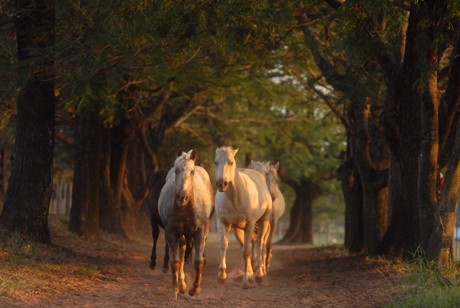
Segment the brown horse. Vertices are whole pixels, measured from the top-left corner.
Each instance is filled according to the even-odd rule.
[[[185,254],[187,243],[193,243],[195,250],[195,262],[196,274],[193,288],[188,291],[192,296],[200,292],[204,262],[204,253],[206,241],[209,230],[209,223],[214,210],[213,190],[209,176],[205,169],[195,164],[197,154],[196,150],[192,150],[187,153],[183,152],[179,154],[172,169],[168,173],[165,184],[161,191],[158,204],[158,210],[161,220],[165,224],[166,240],[169,247],[170,262],[173,279],[173,296],[176,300],[179,292],[185,294],[186,287],[184,270]]]
[[[149,268],[153,270],[156,266],[156,252],[157,242],[160,232],[160,227],[164,229],[164,225],[161,220],[158,210],[158,199],[162,188],[165,183],[167,173],[164,169],[156,172],[150,177],[149,182],[149,188],[148,205],[150,212],[150,220],[152,229],[152,233],[153,245],[151,255]],[[168,270],[169,256],[169,249],[167,245],[165,245],[165,249],[163,265],[162,269],[165,274]]]

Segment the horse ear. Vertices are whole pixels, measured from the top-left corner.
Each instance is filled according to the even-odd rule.
[[[188,155],[190,156],[190,160],[191,158],[194,162],[196,160],[197,156],[197,150],[195,149],[191,149],[193,150],[189,151]]]
[[[279,161],[277,161],[277,162],[274,166],[275,169],[278,170],[280,165]]]

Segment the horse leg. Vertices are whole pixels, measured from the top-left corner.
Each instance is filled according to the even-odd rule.
[[[256,283],[261,283],[262,282],[266,272],[265,265],[265,260],[264,253],[266,250],[266,246],[268,235],[269,230],[270,232],[270,224],[269,220],[264,220],[259,223],[259,232],[255,247],[256,252],[258,255],[256,261],[258,266],[256,276]]]
[[[255,222],[251,221],[249,221],[246,226],[244,233],[243,255],[244,263],[244,269],[243,267],[244,272],[242,284],[242,287],[245,289],[249,288],[249,280],[251,279],[252,281],[253,272],[251,259],[252,251],[252,242],[251,244]]]
[[[167,242],[167,240],[165,243],[164,258],[162,270],[163,273],[167,273],[168,272],[169,254],[169,246]]]
[[[179,240],[179,252],[180,264],[179,283],[179,290],[182,295],[186,292],[186,286],[184,269],[185,261],[185,253],[187,244],[184,236],[182,236]]]
[[[206,242],[206,238],[208,231],[210,225],[206,224],[202,227],[204,228],[199,228],[196,233],[194,242],[195,244],[195,268],[196,272],[195,279],[193,286],[193,288],[189,291],[189,295],[193,296],[201,292],[202,275],[204,264],[204,253]]]
[[[156,250],[157,242],[159,235],[159,227],[154,218],[151,218],[152,233],[153,243],[152,251],[150,261],[150,269],[155,269],[156,265]]]
[[[277,227],[278,221],[277,221],[274,219],[273,219],[270,225],[270,227],[269,236],[267,240],[266,259],[265,266],[265,270],[268,271],[269,266],[272,256],[272,247],[275,231],[276,233]]]
[[[187,264],[192,264],[192,254],[193,242],[191,241],[187,241],[185,253],[185,260]]]
[[[240,245],[241,249],[243,247],[244,241],[244,231],[243,229],[235,228],[233,229],[235,237]]]
[[[177,300],[178,295],[179,291],[179,275],[180,267],[179,250],[179,246],[178,242],[174,239],[174,236],[168,236],[168,245],[170,249],[169,254],[171,258],[171,262],[170,263],[172,276],[173,290],[173,300]]]
[[[228,233],[230,232],[231,226],[225,224],[219,220],[217,222],[217,227],[219,235],[219,245],[220,249],[221,257],[219,268],[218,278],[218,282],[223,283],[225,282],[227,278],[226,267],[226,253],[228,246]]]

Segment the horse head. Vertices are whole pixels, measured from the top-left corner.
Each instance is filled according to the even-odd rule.
[[[279,162],[278,162],[274,165],[270,165],[269,168],[267,175],[267,182],[268,188],[272,198],[272,200],[275,200],[278,196],[278,176]]]
[[[221,147],[216,150],[215,155],[216,177],[217,187],[220,192],[225,192],[227,189],[230,182],[232,182],[235,176],[236,166],[236,162],[234,158],[237,153],[239,149],[234,149],[231,147]]]
[[[251,160],[251,163],[249,168],[259,171],[261,173],[266,176],[268,175],[270,167],[270,161],[264,162],[255,161]]]
[[[186,152],[179,153],[179,154],[174,164],[175,177],[176,199],[176,203],[180,206],[186,206],[192,200],[193,192],[193,177],[195,173],[195,162],[197,155],[197,151],[194,149],[186,153]]]

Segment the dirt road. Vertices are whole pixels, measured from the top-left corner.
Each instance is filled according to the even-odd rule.
[[[240,284],[242,261],[241,251],[235,242],[231,242],[228,252],[228,268],[229,278],[226,284],[219,284],[216,279],[218,267],[219,252],[216,240],[209,240],[207,247],[207,263],[205,267],[201,294],[192,298],[187,294],[179,296],[178,301],[172,301],[171,275],[162,273],[159,268],[152,271],[148,268],[150,248],[149,243],[127,244],[123,247],[116,245],[106,245],[95,248],[93,244],[76,239],[58,238],[54,241],[85,256],[98,270],[98,275],[78,282],[62,280],[58,284],[51,281],[46,285],[26,294],[17,294],[18,301],[7,303],[19,306],[110,307],[377,307],[387,302],[398,293],[398,275],[394,269],[385,262],[360,256],[350,256],[342,248],[309,248],[305,246],[287,246],[275,245],[271,267],[267,279],[261,284],[254,283],[252,288],[243,291]],[[189,287],[193,279],[194,269],[189,264],[186,269],[186,279]],[[163,243],[159,243],[159,255],[162,259]]]

